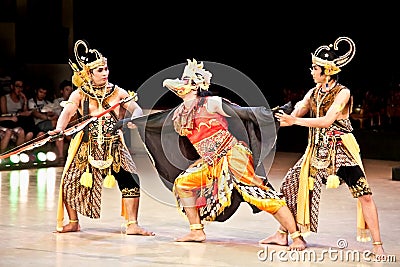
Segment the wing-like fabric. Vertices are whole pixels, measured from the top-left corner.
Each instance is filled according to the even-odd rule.
[[[138,127],[139,134],[156,169],[160,178],[166,187],[172,191],[173,184],[176,178],[181,172],[185,170],[200,157],[187,137],[178,135],[175,131],[172,120],[172,116],[176,108],[172,108],[130,120]],[[271,157],[270,163],[272,163],[275,150],[277,131],[279,125],[274,119],[272,111],[264,107],[242,107],[223,99],[223,109],[231,117],[228,117],[229,129],[236,138],[247,143],[253,152],[254,163],[257,175],[265,177],[265,184],[267,184],[266,171],[263,161],[267,158]],[[224,213],[217,217],[216,221],[225,221],[235,212],[243,200],[240,194],[235,189],[232,195],[231,206],[225,209]],[[251,205],[254,213],[259,212],[259,209]]]

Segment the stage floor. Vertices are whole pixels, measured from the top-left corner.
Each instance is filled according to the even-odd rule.
[[[101,219],[94,220],[80,216],[81,232],[60,234],[55,233],[57,203],[62,167],[8,171],[0,172],[1,185],[0,208],[0,238],[1,242],[0,257],[0,266],[97,266],[262,266],[278,266],[297,265],[301,262],[307,266],[321,266],[321,261],[327,266],[384,266],[388,263],[372,263],[363,257],[363,252],[372,248],[371,243],[361,243],[356,241],[356,200],[352,198],[346,186],[343,185],[337,189],[323,189],[320,207],[320,225],[318,234],[312,234],[306,238],[308,245],[307,253],[312,256],[310,260],[304,252],[284,253],[285,247],[273,245],[261,246],[258,241],[276,231],[278,224],[272,216],[266,213],[252,214],[250,207],[244,202],[235,214],[226,222],[215,222],[206,224],[207,241],[203,243],[176,243],[173,239],[188,232],[188,223],[175,207],[172,193],[162,185],[146,154],[138,153],[134,158],[139,170],[142,186],[139,221],[142,226],[157,233],[154,237],[130,236],[124,234],[124,221],[120,214],[120,194],[117,188],[103,190]],[[388,257],[391,266],[398,266],[400,262],[400,181],[392,180],[392,167],[399,166],[399,162],[364,159],[368,180],[372,188],[379,214],[382,238]],[[297,153],[278,152],[269,174],[269,179],[275,188],[279,188],[280,182],[286,172],[301,155]],[[348,244],[345,249],[338,248],[343,244]]]

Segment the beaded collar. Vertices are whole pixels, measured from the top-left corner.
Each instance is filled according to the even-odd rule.
[[[99,87],[91,86],[81,86],[80,89],[84,94],[91,98],[98,99],[100,98],[105,99],[107,98],[114,93],[115,89],[115,85],[114,85],[111,83],[107,83],[107,85]]]

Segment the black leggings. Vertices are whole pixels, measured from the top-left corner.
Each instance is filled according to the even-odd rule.
[[[140,184],[139,177],[137,174],[128,172],[122,168],[120,168],[119,172],[112,171],[112,173],[117,181],[118,185],[119,188],[122,194],[122,198],[129,198],[140,197]]]

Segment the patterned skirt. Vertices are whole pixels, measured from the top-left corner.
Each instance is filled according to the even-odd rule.
[[[88,161],[89,142],[87,143],[80,143],[77,153],[73,155],[69,153],[68,157],[73,157],[72,163],[70,164],[63,177],[63,194],[64,202],[70,206],[79,213],[85,216],[96,219],[100,218],[101,206],[101,197],[103,184],[103,180],[108,173],[108,169],[98,169],[91,166]],[[110,168],[113,168],[113,172],[118,172],[119,168],[122,168],[127,171],[132,173],[136,173],[136,166],[126,146],[119,140],[115,141],[110,154],[113,155],[113,162]],[[106,158],[108,154],[104,152],[108,150],[103,147],[91,144],[90,155],[96,159]],[[86,171],[92,173],[93,183],[92,187],[86,187],[80,184],[81,175]],[[127,176],[126,179],[132,179],[132,176]]]
[[[201,219],[207,221],[214,221],[217,216],[224,212],[225,208],[230,207],[233,190],[237,190],[244,200],[260,209],[273,214],[286,204],[279,194],[272,188],[264,185],[263,178],[255,174],[252,155],[251,151],[243,143],[238,143],[231,149],[217,162],[211,165],[201,160],[193,165],[176,178],[173,190],[176,196],[178,208],[185,214],[184,207],[198,207]]]
[[[329,175],[335,174],[339,176],[340,184],[346,182],[353,197],[357,197],[361,195],[371,194],[371,191],[365,178],[365,175],[351,154],[342,143],[337,143],[334,155],[334,166],[331,164],[325,168],[321,168],[317,169],[310,164],[309,176],[313,178],[313,189],[309,191],[310,207],[310,231],[317,232],[318,226],[319,206],[321,194],[321,188],[323,184],[325,184]],[[301,167],[307,155],[303,155],[292,168],[290,168],[283,180],[280,190],[284,197],[289,208],[296,219],[297,214],[297,201],[299,189],[299,182]],[[343,171],[345,170],[357,170],[353,171]],[[349,180],[348,176],[352,176]],[[344,177],[345,174],[348,177]]]

